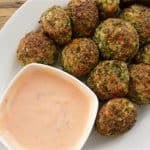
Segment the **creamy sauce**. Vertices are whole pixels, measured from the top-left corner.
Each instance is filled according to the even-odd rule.
[[[5,138],[9,139],[13,147],[13,149],[18,150],[22,149],[29,150],[74,150],[81,138],[85,130],[89,117],[91,109],[90,104],[90,99],[88,95],[79,86],[74,80],[69,80],[57,75],[56,73],[49,71],[45,69],[33,69],[33,68],[23,73],[15,82],[11,88],[8,92],[2,105],[3,111],[3,119],[1,122]],[[15,143],[20,146],[20,148],[14,147]],[[13,144],[11,141],[14,141]]]

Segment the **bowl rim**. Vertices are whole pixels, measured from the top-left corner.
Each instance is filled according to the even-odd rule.
[[[7,87],[4,91],[4,94],[2,94],[2,101],[0,102],[0,106],[2,106],[5,100],[4,99],[8,92],[22,74],[25,74],[23,73],[29,70],[27,69],[31,69],[33,68],[38,69],[42,69],[46,70],[51,71],[56,74],[62,76],[66,79],[69,80],[75,81],[78,86],[90,96],[91,106],[91,111],[89,115],[88,121],[84,132],[75,149],[73,150],[79,150],[83,147],[87,140],[90,134],[91,133],[95,122],[99,104],[98,99],[94,92],[82,82],[73,76],[66,72],[55,67],[42,64],[36,63],[32,63],[23,67],[15,76],[10,82]],[[9,149],[11,150],[11,148],[9,144],[6,139],[2,136],[1,138],[0,136],[0,142]]]

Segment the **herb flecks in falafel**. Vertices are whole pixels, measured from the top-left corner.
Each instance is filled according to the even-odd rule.
[[[125,62],[114,60],[110,61],[103,61],[99,63],[96,67],[91,73],[87,81],[87,85],[94,91],[101,101],[102,100],[108,100],[112,98],[121,97],[122,97],[126,96],[128,92],[129,76],[127,65]]]
[[[75,37],[88,37],[93,34],[94,31],[99,21],[98,8],[97,8],[95,0],[70,0],[66,9],[72,21],[73,31]]]
[[[61,61],[63,66],[66,71],[77,77],[83,76],[89,73],[97,64],[99,60],[99,50],[97,48],[96,44],[91,39],[85,38],[80,38],[78,39],[74,39],[71,43],[66,46],[62,52],[62,54]]]
[[[17,51],[17,56],[18,60],[21,65],[26,65],[30,63],[40,63],[50,65],[54,64],[56,55],[57,54],[56,49],[54,42],[43,34],[44,33],[38,32],[31,32],[27,34],[26,34],[24,38],[20,41]]]
[[[120,4],[120,0],[108,0],[110,1],[106,0],[96,0],[97,6],[99,10],[100,18],[105,19],[110,17],[114,17],[117,16],[118,12],[119,14],[120,9],[119,4]]]
[[[96,129],[101,135],[106,136],[116,136],[121,134],[127,131],[133,127],[136,121],[137,113],[137,109],[136,105],[135,105],[127,99],[125,98],[115,98],[117,99],[113,99],[109,100],[106,104],[104,104],[98,113],[96,121]]]
[[[143,48],[142,47],[135,57],[135,61],[136,63],[140,63],[149,64],[150,66],[150,44],[145,45]]]
[[[139,38],[137,32],[133,26],[129,23],[121,19],[116,19],[118,18],[113,19],[111,18],[106,20],[102,23],[99,26],[96,30],[94,37],[94,40],[97,44],[101,53],[104,58],[105,59],[118,60],[125,61],[129,60],[134,57],[138,50],[139,46]]]
[[[150,104],[150,65],[146,64],[138,64],[136,65],[131,65],[129,68],[130,78],[129,91],[129,95],[130,99],[139,104]]]
[[[71,22],[69,17],[64,9],[63,9],[59,6],[54,6],[44,12],[41,17],[40,19],[40,23],[42,26],[44,31],[49,34],[50,38],[52,38],[58,45],[62,45],[66,44],[71,40],[72,34]]]
[[[139,35],[140,40],[140,44],[142,44],[142,45],[146,43],[150,42],[150,8],[145,6],[134,4],[129,7],[124,9],[120,16],[123,19],[131,23],[136,29]]]

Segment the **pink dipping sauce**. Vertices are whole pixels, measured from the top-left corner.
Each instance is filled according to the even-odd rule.
[[[11,87],[7,93],[4,102],[2,103],[1,110],[3,117],[1,117],[1,128],[4,138],[8,140],[14,150],[75,150],[85,130],[90,115],[91,109],[91,105],[90,96],[73,80],[69,80],[66,78],[55,73],[55,72],[44,69],[39,69],[33,68],[29,69],[20,75],[15,82]]]

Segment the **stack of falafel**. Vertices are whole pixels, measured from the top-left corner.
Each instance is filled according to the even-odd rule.
[[[149,9],[150,1],[148,0],[144,0],[141,5],[142,0],[138,0],[139,4],[135,4],[135,0],[70,0],[68,4],[65,8],[58,6],[54,6],[45,11],[42,15],[39,22],[40,24],[40,30],[26,34],[24,38],[21,40],[17,50],[17,57],[21,65],[26,65],[35,62],[50,65],[55,64],[60,57],[61,66],[62,66],[64,70],[78,78],[82,77],[86,78],[86,83],[95,93],[99,99],[100,102],[104,103],[98,113],[96,121],[96,129],[100,134],[105,136],[118,135],[127,131],[135,124],[137,116],[137,104],[150,104],[150,7]]]

